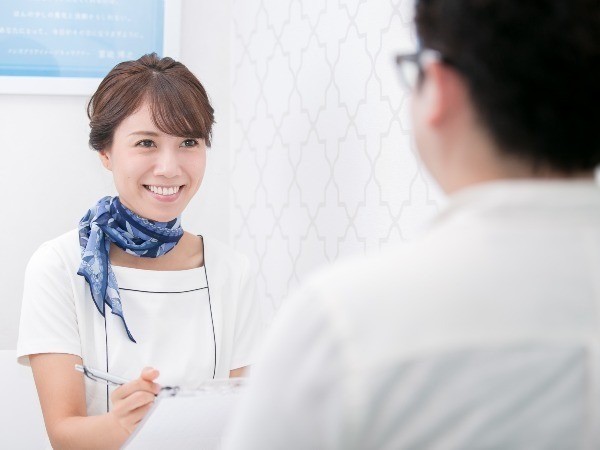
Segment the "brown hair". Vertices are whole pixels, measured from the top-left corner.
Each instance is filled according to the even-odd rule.
[[[183,64],[168,57],[160,58],[153,52],[133,61],[127,61],[117,64],[102,81],[88,103],[87,112],[90,122],[89,146],[93,149],[99,151],[110,147],[116,127],[127,117],[136,111],[144,100],[148,101],[153,121],[159,130],[170,135],[204,139],[209,148],[211,144],[212,128],[214,121],[214,110],[210,104],[206,91],[200,82]]]

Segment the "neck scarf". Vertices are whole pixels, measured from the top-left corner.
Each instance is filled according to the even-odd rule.
[[[121,204],[119,198],[107,196],[99,200],[84,216],[79,223],[79,240],[82,257],[80,266],[77,273],[85,278],[90,287],[92,297],[98,311],[105,316],[105,303],[111,308],[111,312],[121,318],[127,334],[131,342],[136,342],[126,324],[121,303],[117,281],[110,263],[109,254],[111,241],[128,253],[136,256],[154,258],[165,254],[173,249],[183,234],[179,217],[169,222],[156,222],[141,217]]]

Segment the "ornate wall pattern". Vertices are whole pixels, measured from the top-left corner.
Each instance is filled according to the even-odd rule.
[[[258,284],[264,319],[268,323],[283,300],[309,273],[342,257],[368,254],[390,244],[411,239],[436,211],[443,200],[437,188],[424,171],[416,157],[409,134],[409,95],[402,90],[393,61],[394,53],[415,49],[416,41],[412,25],[413,5],[411,0],[290,0],[233,0],[231,155],[231,240],[237,249],[249,255],[258,275]]]

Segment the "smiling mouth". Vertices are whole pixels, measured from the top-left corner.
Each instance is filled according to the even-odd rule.
[[[163,186],[147,185],[143,185],[147,190],[155,194],[163,196],[169,196],[176,195],[184,185],[176,186]]]

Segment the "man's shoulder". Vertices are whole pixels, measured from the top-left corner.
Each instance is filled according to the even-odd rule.
[[[414,351],[420,351],[445,345],[445,341],[471,339],[466,335],[473,331],[477,333],[496,320],[481,304],[498,305],[485,297],[485,293],[495,288],[487,282],[498,284],[492,275],[485,273],[478,278],[472,277],[481,259],[477,253],[484,249],[465,250],[459,237],[453,241],[434,234],[410,244],[395,245],[376,256],[357,258],[344,262],[313,277],[300,291],[301,302],[306,300],[317,306],[321,315],[325,315],[334,328],[338,338],[355,351],[357,361],[363,359],[361,355],[368,354],[371,346],[392,341],[402,345],[383,346],[381,353],[391,360]],[[485,272],[492,272],[483,266]]]
[[[433,235],[414,242],[396,244],[374,255],[357,256],[337,263],[332,267],[321,271],[313,276],[307,284],[308,288],[321,292],[332,302],[347,303],[349,298],[354,298],[360,302],[366,301],[375,302],[379,299],[392,293],[398,294],[407,293],[414,289],[423,289],[423,277],[434,277],[438,272],[443,275],[443,267],[450,263],[452,250],[439,247],[437,237]]]
[[[408,244],[396,245],[376,255],[356,257],[337,263],[333,267],[321,271],[311,277],[300,290],[301,296],[311,298],[338,323],[345,322],[340,329],[356,330],[364,324],[367,328],[378,322],[382,324],[396,316],[401,317],[395,322],[409,320],[410,315],[418,315],[417,310],[422,307],[426,308],[424,299],[429,296],[423,289],[423,278],[430,276],[435,269],[428,264],[430,251],[427,244],[422,242]]]

